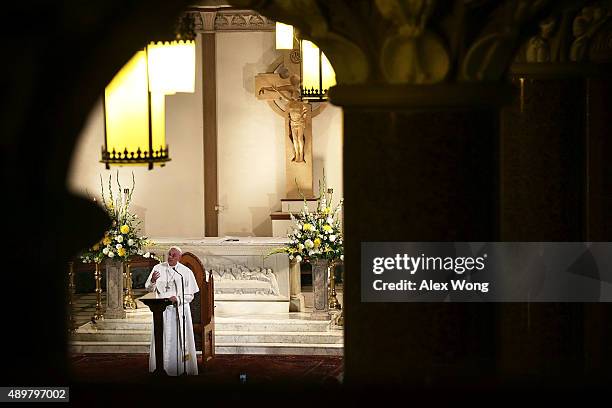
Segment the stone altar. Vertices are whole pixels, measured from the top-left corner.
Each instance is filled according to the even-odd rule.
[[[272,237],[210,237],[198,239],[169,238],[152,238],[154,245],[146,249],[159,255],[165,255],[171,246],[178,246],[185,252],[191,252],[199,258],[207,272],[213,274],[215,281],[215,314],[240,314],[285,313],[289,312],[290,296],[289,260],[286,254],[276,254],[265,257],[271,251],[288,243],[288,239]]]

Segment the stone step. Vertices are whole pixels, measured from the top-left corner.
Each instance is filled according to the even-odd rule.
[[[218,331],[239,331],[244,332],[253,331],[262,332],[266,331],[273,332],[318,332],[325,331],[331,327],[331,320],[315,320],[309,319],[309,315],[301,313],[288,313],[290,314],[257,316],[251,317],[225,317],[215,316],[215,329]]]
[[[217,331],[215,334],[215,342],[227,344],[274,343],[301,344],[299,343],[318,344],[324,343],[329,344],[343,344],[343,336],[341,332],[331,331],[323,332],[247,332]],[[72,342],[81,342],[85,341],[92,342],[119,343],[146,342],[150,340],[151,330],[110,330],[92,329],[90,330],[80,330],[72,335]]]
[[[149,310],[137,310],[133,311],[126,311],[126,319],[134,320],[145,319],[152,319],[153,315]],[[90,320],[94,314],[95,308],[94,309],[77,311],[72,314],[75,319],[83,319]],[[121,319],[107,319],[110,320],[123,320]],[[104,315],[104,309],[103,312]]]
[[[323,332],[331,329],[330,321],[279,319],[275,320],[226,318],[215,318],[215,331],[245,332]],[[152,326],[152,319],[147,318],[143,319],[99,319],[95,324],[88,322],[80,327],[78,331],[87,330],[151,330]]]
[[[293,345],[306,344],[343,344],[343,336],[341,332],[332,331],[324,332],[258,332],[254,331],[245,333],[241,331],[216,331],[215,336],[215,344],[235,345],[242,344],[289,344]]]
[[[151,330],[97,330],[80,330],[72,335],[73,342],[86,341],[94,342],[115,343],[150,342]]]
[[[331,326],[331,320],[316,320],[308,313],[290,313],[286,314],[264,314],[243,316],[215,316],[215,340],[217,354],[258,354],[311,355],[343,355],[343,329]],[[80,327],[72,336],[71,350],[76,353],[148,353],[152,324],[151,312],[143,308],[127,312],[127,319],[99,319],[96,323],[88,322]]]
[[[343,347],[339,344],[299,344],[294,345],[267,343],[254,343],[250,344],[217,344],[215,350],[217,354],[257,354],[280,355],[343,355]],[[71,352],[76,353],[87,354],[98,353],[121,354],[149,354],[149,342],[73,342],[71,345]]]
[[[320,332],[328,330],[330,328],[330,324],[317,325],[280,323],[247,323],[249,324],[242,323],[227,323],[215,321],[215,331],[244,332],[306,332]]]
[[[256,331],[225,331],[217,330],[215,333],[215,341],[223,343],[327,343],[339,344],[343,342],[344,337],[341,331],[335,330],[316,332]],[[151,337],[151,330],[146,328],[140,328],[143,330],[138,330],[134,328],[124,329],[114,329],[108,330],[85,325],[87,327],[82,327],[72,335],[72,341],[86,341],[109,342],[117,343],[121,342],[148,341]]]
[[[137,354],[148,354],[150,345],[149,341],[115,342],[93,341],[73,341],[70,348],[73,353],[114,353]]]
[[[142,308],[144,309],[127,310],[126,313],[126,318],[129,319],[139,319],[148,318],[152,319],[153,318],[153,314],[147,307],[146,309]]]
[[[109,319],[101,319],[96,322],[96,326],[98,330],[151,330],[153,324],[151,319]],[[79,331],[82,329],[93,329],[93,325],[90,323],[88,323],[80,328],[79,327]]]
[[[271,343],[226,344],[216,344],[215,350],[217,354],[255,354],[278,355],[334,355],[339,356],[343,355],[343,344],[293,344]]]

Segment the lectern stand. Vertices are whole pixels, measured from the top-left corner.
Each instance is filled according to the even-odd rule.
[[[166,375],[163,364],[163,335],[164,331],[163,322],[163,313],[167,306],[173,304],[168,298],[160,298],[148,297],[147,295],[139,299],[139,300],[149,307],[153,314],[153,328],[155,347],[156,370],[152,373],[155,375]]]

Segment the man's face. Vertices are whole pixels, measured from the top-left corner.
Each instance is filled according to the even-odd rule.
[[[168,264],[171,266],[175,266],[179,260],[181,255],[179,251],[173,248],[174,249],[170,249],[168,253]]]

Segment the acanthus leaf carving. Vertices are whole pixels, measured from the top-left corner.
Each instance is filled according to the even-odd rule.
[[[435,4],[435,0],[376,0],[376,5],[381,14],[394,25],[394,34],[388,36],[384,42],[380,57],[381,70],[389,83],[415,84],[423,84],[440,82],[446,77],[450,68],[450,56],[441,38],[435,33],[427,29],[426,24],[433,11]]]
[[[493,81],[501,79],[512,61],[519,43],[522,26],[528,21],[547,4],[549,0],[515,0],[506,2],[498,8],[481,36],[475,40],[468,50],[462,63],[459,77],[459,81]]]
[[[602,38],[612,22],[612,2],[599,1],[595,2],[586,0],[576,1],[567,0],[555,4],[555,8],[543,19],[539,23],[539,32],[528,39],[517,54],[514,62],[518,64],[527,63],[593,63],[610,61],[610,51],[612,51],[612,44],[605,46],[610,42]]]
[[[583,62],[588,60],[588,52],[592,38],[596,36],[598,32],[612,16],[612,10],[606,9],[600,2],[589,6],[583,7],[573,20],[572,29],[574,40],[570,48],[569,55],[570,60],[576,62]]]

